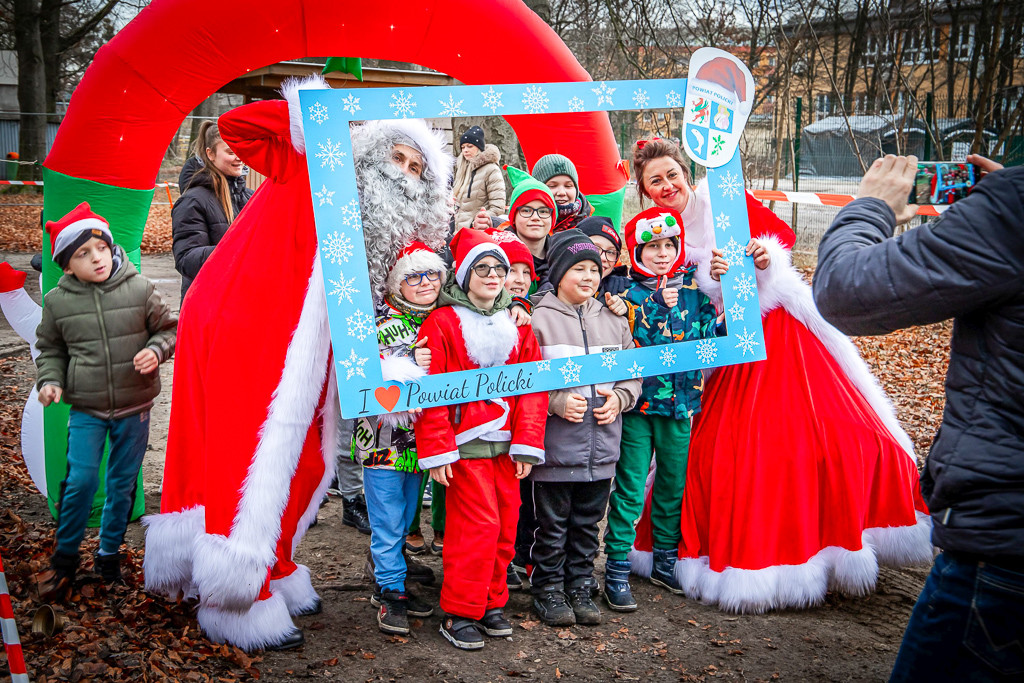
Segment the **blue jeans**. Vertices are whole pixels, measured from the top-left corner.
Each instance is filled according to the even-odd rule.
[[[68,431],[67,474],[63,483],[59,506],[56,542],[56,551],[62,554],[77,555],[86,528],[92,505],[99,483],[99,470],[107,438],[109,433],[110,446],[106,472],[105,502],[100,524],[100,550],[104,553],[116,553],[120,549],[134,500],[136,483],[148,442],[149,430],[149,410],[119,419],[103,419],[72,409],[69,416]]]
[[[405,590],[406,563],[402,552],[408,530],[415,515],[419,513],[419,494],[422,474],[369,468],[364,468],[363,483],[371,531],[370,549],[375,565],[375,579],[382,589]]]
[[[938,556],[910,618],[892,673],[890,681],[1024,681],[1024,575],[1019,566],[1011,568],[945,552]]]

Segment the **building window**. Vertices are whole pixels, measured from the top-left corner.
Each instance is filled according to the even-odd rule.
[[[975,24],[957,25],[955,32],[954,38],[951,42],[954,58],[956,61],[965,61],[970,59],[973,48],[974,40]]]
[[[864,53],[864,63],[865,67],[874,67],[878,52],[878,38],[873,34],[868,35]]]
[[[922,55],[921,47],[922,37],[920,32],[916,30],[908,30],[904,37],[903,63],[910,64],[915,64],[920,63]]]

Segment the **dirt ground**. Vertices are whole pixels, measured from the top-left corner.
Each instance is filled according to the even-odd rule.
[[[321,509],[320,523],[309,531],[295,558],[309,566],[325,606],[321,615],[297,620],[306,632],[306,645],[298,651],[264,654],[250,661],[232,654],[234,664],[210,663],[206,674],[181,680],[240,680],[254,677],[273,682],[305,679],[497,681],[512,678],[551,680],[704,680],[879,681],[887,678],[911,609],[928,571],[924,569],[882,569],[876,592],[860,599],[830,595],[823,606],[801,611],[790,610],[757,616],[726,614],[714,608],[670,595],[638,579],[633,587],[641,609],[621,616],[605,610],[605,622],[597,627],[550,628],[536,622],[527,593],[513,593],[506,612],[516,627],[512,638],[489,640],[484,650],[469,654],[455,650],[438,634],[439,616],[414,621],[410,637],[386,637],[377,630],[362,567],[370,539],[341,524],[341,502],[334,498]],[[930,388],[906,389],[915,372],[925,373],[929,383],[941,382],[943,349],[934,349],[940,361],[902,376],[907,367],[885,368],[871,362],[872,355],[886,356],[885,348],[914,351],[907,339],[888,338],[888,342],[871,342],[863,349],[887,390],[900,392],[896,408],[918,446],[928,443],[941,413]],[[34,376],[30,355],[0,318],[0,361],[4,370],[0,403],[7,407],[1,431],[12,457],[18,424],[12,424],[28,394]],[[157,511],[169,411],[173,361],[162,366],[165,389],[153,411],[150,449],[144,464],[146,511]],[[43,497],[0,483],[0,547],[11,536],[12,512],[29,528],[53,529]],[[28,634],[31,613],[37,606],[25,586],[12,585],[17,619],[28,658],[42,668],[50,649],[67,643]],[[179,285],[170,255],[143,256],[143,268],[177,309]],[[169,622],[182,631],[180,643],[217,653],[196,631],[194,616],[187,605],[152,606],[147,609],[171,613]],[[72,653],[46,680],[112,680],[91,675]],[[128,541],[140,563],[143,540],[142,527],[136,522],[129,527]],[[29,254],[0,252],[0,259],[27,271]],[[162,673],[142,664],[140,677],[120,680],[161,680]],[[437,586],[419,589],[419,593],[436,605],[439,591]],[[937,327],[931,333],[935,339],[948,341],[949,328]],[[440,573],[440,556],[426,555],[423,561]],[[112,639],[124,637],[116,623],[106,625]],[[69,611],[72,626],[85,613]],[[424,529],[429,528],[429,510],[424,511]],[[919,343],[930,350],[934,344],[926,339]]]

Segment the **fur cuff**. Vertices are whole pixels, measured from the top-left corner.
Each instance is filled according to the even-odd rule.
[[[145,553],[143,564],[146,591],[164,596],[173,601],[183,597],[194,597],[195,591],[192,580],[193,566],[193,550],[196,539],[205,532],[205,508],[201,505],[182,511],[143,516],[142,523],[145,528]]]
[[[273,593],[269,599],[249,604],[243,611],[226,610],[208,605],[200,606],[197,616],[200,627],[206,636],[215,643],[228,643],[247,651],[251,651],[280,643],[297,628],[290,617],[284,597]]]
[[[456,462],[460,459],[458,449],[450,452],[424,458],[418,458],[418,466],[421,471],[427,470]]]
[[[303,78],[290,78],[284,81],[280,91],[283,97],[287,101],[289,113],[290,135],[293,147],[300,155],[305,153],[301,107],[298,94],[300,90],[312,90],[331,89],[321,74],[314,74]]]
[[[314,606],[319,601],[319,596],[311,584],[310,571],[306,565],[297,564],[295,570],[290,575],[270,581],[270,589],[274,595],[280,595],[285,601],[289,614],[293,616]]]
[[[218,534],[204,534],[197,537],[193,545],[193,566],[192,577],[199,594],[202,605],[232,611],[245,611],[254,603],[267,577],[269,569],[275,561],[273,551],[269,557],[258,557],[252,550],[240,548],[228,538]]]

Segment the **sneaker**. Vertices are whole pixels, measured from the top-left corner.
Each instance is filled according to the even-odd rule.
[[[478,622],[480,627],[487,636],[492,637],[498,637],[511,636],[513,632],[512,624],[505,617],[501,608],[494,608],[486,611],[484,616]]]
[[[355,528],[361,533],[368,535],[371,533],[370,525],[366,508],[365,496],[361,493],[354,496],[346,498],[342,497],[343,506],[342,524]]]
[[[407,569],[407,579],[422,585],[433,585],[436,581],[436,577],[434,571],[429,567],[417,561],[405,554]]]
[[[443,636],[457,648],[465,650],[476,650],[484,647],[484,638],[477,621],[453,615],[446,615],[442,620],[439,631]]]
[[[592,588],[589,584],[568,589],[567,595],[569,604],[575,616],[576,623],[582,625],[599,625],[602,620],[601,611],[592,599]]]
[[[97,552],[94,556],[94,569],[98,573],[105,584],[109,585],[123,582],[121,571],[121,563],[125,556],[121,553],[107,554],[101,554]]]
[[[408,534],[404,546],[405,551],[410,554],[416,555],[424,553],[427,549],[423,535],[417,531],[417,532]]]
[[[521,577],[512,564],[510,564],[507,569],[507,586],[509,591],[516,591],[524,589],[524,583]]]
[[[544,587],[536,592],[533,601],[533,606],[542,622],[550,626],[571,626],[577,624],[574,613],[568,602],[567,597],[560,585],[555,584]]]
[[[408,616],[422,618],[433,616],[433,607],[428,603],[407,590],[405,593],[407,599],[406,610]],[[370,601],[371,605],[379,608],[381,604],[381,590],[379,584],[374,583]]]
[[[664,550],[658,549],[654,549],[654,558],[652,570],[650,578],[651,583],[666,589],[672,593],[678,595],[683,595],[684,591],[675,576],[675,565],[678,559],[677,551],[673,549]]]
[[[635,611],[638,606],[632,595],[629,580],[631,566],[628,560],[610,560],[606,560],[604,597],[611,610],[623,612]]]
[[[444,531],[435,531],[430,546],[431,551],[436,554],[442,554],[444,541]]]
[[[408,635],[410,631],[407,615],[408,598],[403,591],[389,589],[381,591],[380,604],[377,614],[377,621],[379,629],[383,632],[389,634]]]
[[[432,503],[432,495],[430,481],[425,488],[422,503],[422,507],[427,508],[431,507]]]

